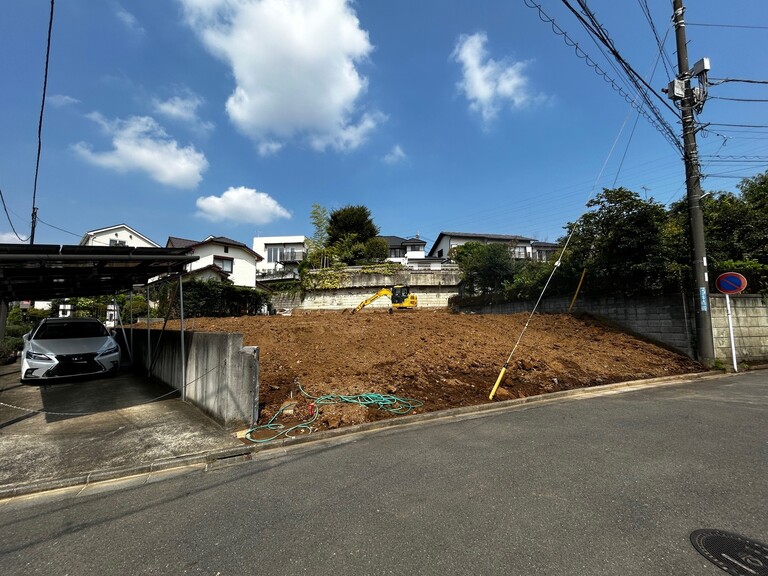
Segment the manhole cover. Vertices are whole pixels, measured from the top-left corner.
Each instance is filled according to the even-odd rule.
[[[702,555],[721,569],[734,576],[768,576],[768,546],[740,535],[713,529],[699,529],[691,533],[690,538],[693,545]]]

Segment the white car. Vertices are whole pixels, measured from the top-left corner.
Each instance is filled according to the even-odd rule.
[[[24,335],[21,370],[21,382],[28,383],[54,381],[75,376],[94,375],[116,371],[120,366],[120,349],[118,344],[102,322],[95,318],[46,318],[31,332]]]

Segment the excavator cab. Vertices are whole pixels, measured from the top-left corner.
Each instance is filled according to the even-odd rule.
[[[391,309],[409,309],[417,307],[417,298],[415,294],[411,294],[409,287],[400,285],[401,286],[394,286],[391,291],[391,302],[392,304]]]
[[[410,293],[409,286],[393,286],[392,292],[391,301],[393,305],[397,304],[401,304],[406,301]]]

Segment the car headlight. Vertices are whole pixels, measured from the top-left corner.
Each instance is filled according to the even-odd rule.
[[[45,354],[35,352],[29,349],[26,353],[26,358],[29,360],[46,361],[50,362],[54,359]]]
[[[101,354],[98,355],[108,355],[113,354],[119,351],[119,347],[118,345],[114,345],[99,353]]]

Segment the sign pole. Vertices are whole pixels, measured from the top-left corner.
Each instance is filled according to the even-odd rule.
[[[735,272],[728,272],[716,277],[715,285],[718,290],[725,295],[728,324],[734,372],[738,372],[736,353],[733,329],[732,314],[730,299],[730,294],[740,294],[747,286],[747,279],[742,275]]]
[[[732,319],[730,300],[730,296],[726,292],[725,296],[726,302],[727,315],[731,348],[734,372],[738,372],[737,362]]]

